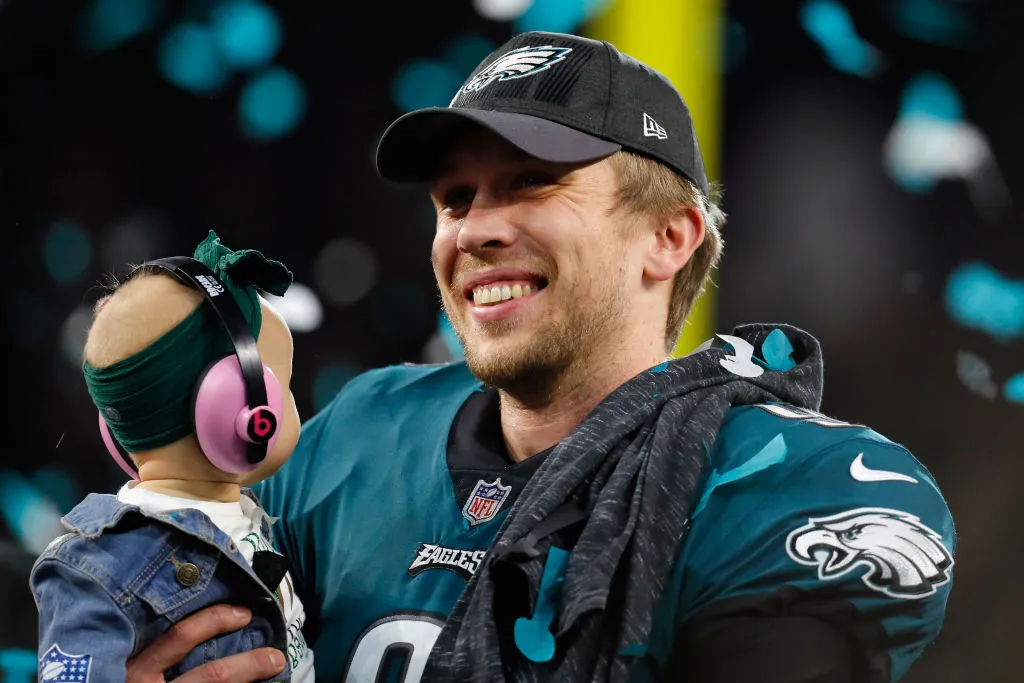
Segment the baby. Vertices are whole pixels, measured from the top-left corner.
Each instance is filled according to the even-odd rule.
[[[290,329],[259,292],[283,295],[293,281],[289,269],[253,250],[230,251],[211,230],[192,256],[156,260],[134,268],[129,277],[97,305],[84,348],[83,376],[99,415],[99,429],[108,451],[131,478],[115,495],[91,493],[62,520],[69,532],[53,541],[37,560],[29,579],[39,612],[39,681],[123,682],[127,660],[184,617],[215,602],[243,606],[253,611],[250,623],[240,630],[208,640],[164,675],[169,680],[209,660],[260,647],[276,647],[289,663],[275,681],[314,682],[313,655],[302,635],[305,612],[294,590],[285,559],[273,550],[271,523],[248,486],[273,474],[289,457],[298,439],[300,420],[290,388],[293,349]]]

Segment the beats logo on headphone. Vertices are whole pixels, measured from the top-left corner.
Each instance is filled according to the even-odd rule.
[[[240,474],[252,471],[263,461],[276,442],[283,405],[282,391],[279,382],[269,367],[262,363],[255,338],[239,306],[214,273],[202,263],[189,257],[170,257],[149,262],[142,265],[162,268],[184,284],[199,289],[222,323],[232,342],[235,353],[211,364],[200,377],[194,393],[193,424],[200,448],[211,464],[223,472]],[[114,437],[101,411],[99,417],[100,432],[108,451],[124,472],[134,479],[138,479],[138,471],[128,454]]]
[[[257,443],[264,443],[268,441],[276,434],[277,426],[277,420],[272,411],[261,409],[251,411],[245,422],[246,425],[245,430],[249,441]],[[239,417],[245,417],[241,413]]]

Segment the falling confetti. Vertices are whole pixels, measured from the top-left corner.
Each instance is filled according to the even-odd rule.
[[[990,400],[996,398],[999,389],[992,378],[992,371],[987,362],[979,356],[968,351],[960,350],[957,353],[957,374],[961,381],[972,391]]]

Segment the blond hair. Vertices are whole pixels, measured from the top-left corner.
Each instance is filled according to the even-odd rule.
[[[154,267],[144,266],[123,283],[114,285],[111,293],[100,299],[94,307],[94,314],[82,353],[83,360],[96,367],[105,367],[139,352],[181,322],[203,302],[203,295],[197,290],[181,283]]]
[[[718,265],[724,246],[721,231],[727,217],[718,205],[722,195],[722,187],[716,183],[711,184],[710,197],[704,197],[693,183],[678,174],[668,167],[652,159],[623,150],[615,153],[609,159],[619,179],[618,207],[634,212],[667,218],[676,212],[681,205],[693,207],[703,219],[705,237],[690,259],[675,276],[665,331],[666,350],[670,352],[674,347],[685,321],[698,297],[705,291],[714,268]]]

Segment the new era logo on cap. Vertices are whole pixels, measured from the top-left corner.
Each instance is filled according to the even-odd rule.
[[[400,182],[432,181],[448,146],[469,122],[483,126],[534,157],[556,163],[581,163],[594,161],[623,149],[653,158],[690,180],[707,197],[709,186],[689,110],[678,91],[663,75],[604,42],[570,34],[530,32],[515,36],[484,59],[463,83],[448,107],[427,108],[404,114],[385,131],[378,148],[377,167],[382,176]]]
[[[649,115],[645,112],[643,115],[643,134],[648,137],[655,137],[662,140],[667,139],[668,135],[664,128],[659,124]]]

